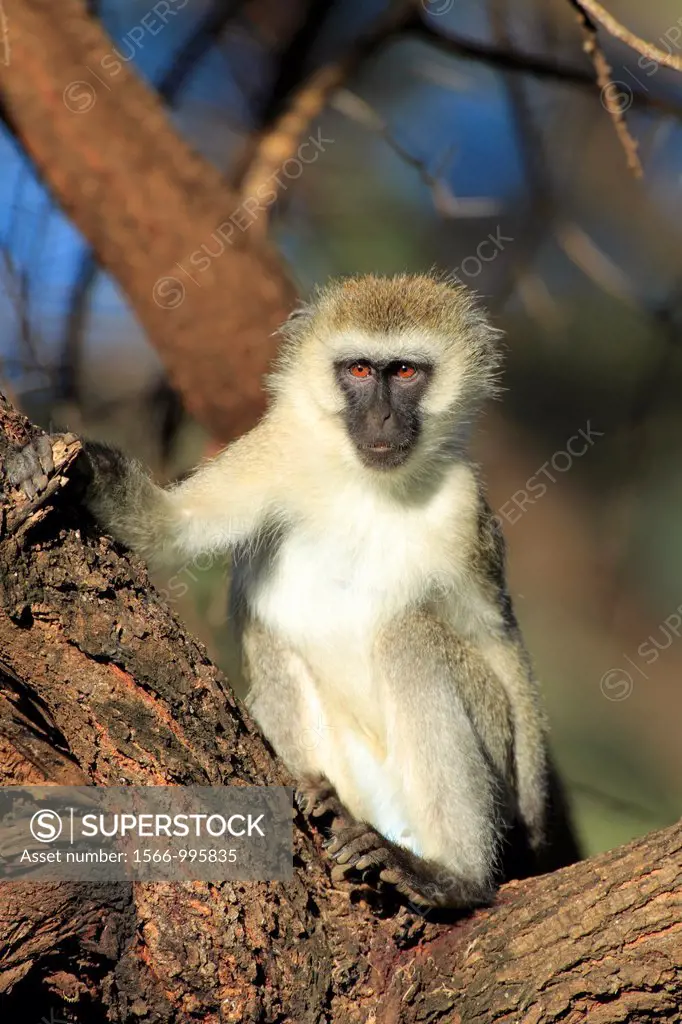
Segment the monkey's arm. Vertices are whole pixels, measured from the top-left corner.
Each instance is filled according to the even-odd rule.
[[[97,520],[115,538],[147,558],[161,560],[179,556],[192,556],[200,552],[223,550],[249,539],[278,515],[275,492],[279,465],[269,424],[265,420],[259,426],[198,469],[183,482],[164,489],[155,483],[141,464],[108,445],[85,441],[83,455],[84,501]],[[10,468],[13,481],[26,489],[35,481],[22,472],[22,467],[32,465],[25,448],[15,456]]]
[[[527,831],[528,841],[542,870],[551,870],[580,859],[580,852],[561,784],[551,759],[547,739],[548,727],[537,683],[520,632],[507,588],[505,572],[505,544],[500,524],[481,495],[476,552],[473,567],[483,591],[500,612],[505,626],[505,636],[489,635],[481,647],[481,653],[504,688],[510,707],[513,726],[514,782],[519,815]]]

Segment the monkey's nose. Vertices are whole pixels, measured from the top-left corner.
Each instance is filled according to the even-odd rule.
[[[391,429],[393,425],[392,411],[390,405],[387,403],[377,407],[373,419],[376,431],[380,435],[386,431]]]

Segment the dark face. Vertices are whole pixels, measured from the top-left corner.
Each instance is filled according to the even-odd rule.
[[[346,400],[345,419],[349,435],[365,465],[372,468],[387,469],[398,467],[406,461],[418,439],[421,427],[420,402],[432,373],[431,365],[398,360],[379,362],[360,359],[335,364],[336,378]]]

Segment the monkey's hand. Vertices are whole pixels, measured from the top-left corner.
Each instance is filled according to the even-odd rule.
[[[6,454],[4,468],[6,477],[10,487],[16,487],[23,491],[28,499],[32,500],[47,487],[49,474],[54,470],[51,439],[48,435],[42,434],[31,441],[22,448],[11,450]]]
[[[367,823],[358,822],[338,828],[332,828],[333,836],[325,845],[328,854],[336,862],[332,872],[332,879],[336,881],[345,878],[348,873],[355,872],[374,878],[393,887],[410,902],[420,908],[433,907],[452,907],[469,908],[489,902],[493,894],[478,884],[456,876],[445,868],[421,858],[392,842]]]
[[[23,445],[15,445],[5,439],[0,445],[0,491],[15,488],[21,491],[30,502],[40,498],[46,490],[56,469],[60,471],[64,468],[64,456],[70,448],[79,441],[77,435],[70,433],[39,434]],[[87,461],[84,456],[84,452],[75,449],[76,458],[67,459],[69,467],[68,476],[70,481],[87,476]]]

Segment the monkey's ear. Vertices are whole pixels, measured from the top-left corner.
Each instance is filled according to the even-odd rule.
[[[310,316],[310,308],[308,304],[304,303],[300,303],[297,307],[294,308],[287,318],[287,322],[303,316]]]
[[[303,302],[294,308],[287,318],[275,334],[279,334],[286,340],[295,342],[304,331],[306,326],[313,317],[314,307],[310,304]]]
[[[307,320],[311,317],[313,310],[311,305],[303,302],[294,308],[287,318],[284,324],[289,324],[303,319]]]

